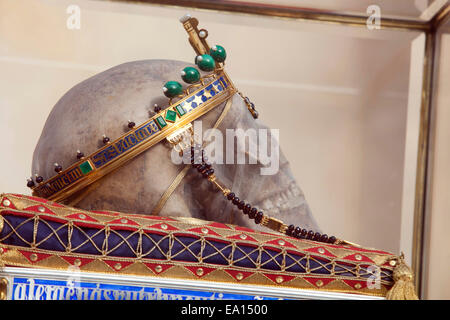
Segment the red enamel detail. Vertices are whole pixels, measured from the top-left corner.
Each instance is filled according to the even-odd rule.
[[[208,274],[217,269],[213,268],[211,268],[199,266],[185,266],[185,268],[189,270],[191,272],[197,277],[199,278],[203,277]],[[203,274],[199,275],[197,274],[197,270],[201,268],[203,270]]]
[[[10,201],[12,200],[6,197],[3,197],[0,203],[1,206],[6,207],[13,209],[18,209],[14,206],[13,201]],[[7,207],[4,203],[5,200],[8,200],[10,203]]]
[[[116,271],[120,271],[124,269],[131,264],[135,263],[134,262],[113,260],[103,260],[104,262],[114,270]],[[120,269],[116,269],[115,267],[118,263],[122,266],[121,267]]]
[[[176,228],[170,225],[171,224],[163,223],[157,223],[159,224],[155,224],[147,227],[148,228],[154,228],[159,229],[165,231],[169,231],[178,230],[178,228]],[[163,225],[165,224],[168,227],[165,229],[161,227]]]
[[[167,270],[173,267],[173,265],[164,264],[152,263],[143,263],[156,274],[161,274],[165,272]],[[156,269],[157,266],[159,266],[163,269],[159,272],[157,272]]]
[[[280,239],[277,239],[266,242],[266,244],[275,245],[283,247],[288,247],[296,249],[296,246],[295,246],[291,243],[287,241],[285,240],[287,239],[278,238]],[[283,245],[278,242],[281,240],[285,243]]]
[[[240,281],[241,281],[254,274],[254,272],[250,272],[237,270],[231,269],[225,269],[226,272],[232,276],[235,280]],[[237,276],[240,272],[243,276],[244,277],[240,280],[237,279]]]
[[[352,289],[359,290],[367,287],[367,283],[364,279],[364,281],[354,280],[343,280],[343,282],[350,286]],[[357,289],[355,287],[356,284],[360,284],[361,286],[361,288]]]
[[[56,214],[47,207],[42,205],[34,205],[36,206],[31,206],[24,209],[26,211],[30,211],[40,213],[54,214]],[[45,209],[44,212],[39,211],[39,208],[43,208]]]
[[[23,255],[32,263],[36,263],[47,258],[51,256],[50,254],[39,253],[26,251],[19,250],[19,252]],[[32,261],[30,257],[31,257],[32,254],[36,254],[37,258],[36,261]]]
[[[327,278],[309,277],[304,277],[304,279],[313,285],[317,287],[321,287],[325,286],[331,282],[335,280],[336,279],[331,278]],[[323,283],[323,285],[321,286],[319,286],[316,284],[320,279]]]
[[[316,247],[303,250],[305,251],[322,255],[330,257],[336,257],[336,256],[327,250],[325,246],[320,246],[322,247]],[[319,250],[321,248],[325,251],[324,253],[320,253]]]
[[[117,224],[133,226],[138,226],[140,225],[136,222],[132,220],[127,217],[121,217],[121,218],[110,221],[109,224]],[[124,219],[126,219],[126,222],[121,221]]]
[[[344,257],[343,259],[349,260],[357,262],[363,262],[374,263],[373,260],[369,259],[369,258],[361,254],[357,253]],[[362,256],[361,257],[361,259],[359,260],[356,259],[356,255]]]
[[[242,241],[248,241],[257,242],[257,240],[250,236],[248,234],[242,233],[245,234],[246,238],[244,239],[241,238],[241,235],[243,234],[239,234],[227,237],[227,239],[230,239]]]
[[[205,236],[209,235],[209,236],[213,235],[214,236],[219,236],[220,238],[220,235],[214,231],[208,228],[204,227],[199,227],[195,228],[192,228],[185,231],[189,231],[194,232],[201,234],[205,235]],[[201,230],[205,229],[208,230],[208,233],[205,233]]]
[[[76,259],[77,261],[77,259],[82,263],[77,267],[81,267],[89,263],[95,259],[82,258],[69,256],[61,256],[61,258],[62,258],[68,262],[69,264],[74,265]]]
[[[275,283],[278,284],[284,283],[289,281],[296,277],[292,276],[290,276],[282,274],[270,274],[264,273],[265,276]],[[283,281],[279,283],[276,281],[277,277],[281,277],[280,276],[282,277]]]
[[[72,214],[64,217],[67,219],[75,219],[87,222],[94,222],[98,223],[99,221],[93,218],[89,215],[85,213],[74,213],[76,214]]]

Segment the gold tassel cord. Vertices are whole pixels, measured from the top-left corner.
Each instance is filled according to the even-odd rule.
[[[403,255],[398,258],[397,265],[393,272],[393,277],[395,282],[392,288],[388,292],[385,299],[392,300],[418,300],[418,296],[417,296],[413,282],[413,273],[411,269],[404,261]]]

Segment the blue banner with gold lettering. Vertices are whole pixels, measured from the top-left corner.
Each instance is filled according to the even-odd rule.
[[[226,300],[276,300],[277,298],[231,293],[226,293],[209,290],[202,291],[196,290],[177,289],[152,286],[145,286],[114,284],[102,282],[76,282],[69,280],[36,279],[28,277],[13,277],[12,286],[9,299],[16,300]]]

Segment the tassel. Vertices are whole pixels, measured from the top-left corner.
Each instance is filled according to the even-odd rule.
[[[402,256],[398,258],[396,267],[393,272],[393,277],[395,282],[392,288],[388,292],[385,299],[392,300],[418,300],[418,296],[417,296],[413,282],[413,275],[412,270],[408,267],[404,261],[403,253]]]

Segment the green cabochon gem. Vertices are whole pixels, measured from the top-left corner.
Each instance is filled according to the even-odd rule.
[[[216,62],[224,62],[226,58],[226,52],[225,50],[222,46],[218,45],[214,45],[210,50],[210,54]]]
[[[170,98],[172,98],[182,94],[183,90],[182,91],[182,86],[179,82],[175,81],[169,81],[167,82],[166,82],[163,88],[163,91],[166,96]]]
[[[203,54],[196,57],[195,61],[199,68],[203,71],[213,71],[215,67],[215,63],[214,58],[207,54]]]
[[[200,79],[200,75],[199,71],[195,68],[191,67],[187,67],[183,69],[181,73],[182,80],[189,84],[198,82]]]

